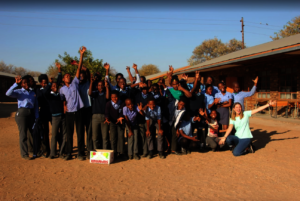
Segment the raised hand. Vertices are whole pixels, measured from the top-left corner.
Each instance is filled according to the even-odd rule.
[[[159,131],[158,129],[158,135],[159,133],[162,137],[163,135],[163,130],[161,128]]]
[[[275,100],[271,100],[267,103],[271,106],[275,106],[277,101]]]
[[[55,64],[58,69],[62,68],[61,67],[61,64],[57,62]]]
[[[104,67],[107,71],[110,67],[110,66],[107,62],[104,64]]]
[[[201,109],[200,107],[199,112],[199,114],[202,116],[206,115],[205,114],[202,107]]]
[[[105,88],[109,88],[109,85],[107,79],[105,79]]]
[[[122,120],[125,118],[121,117],[119,119],[118,117],[116,124],[118,123],[122,124]]]
[[[84,46],[82,46],[82,48],[81,46],[79,50],[81,55],[86,51],[86,47]]]
[[[183,78],[186,82],[188,79],[188,75],[184,74],[183,73],[182,80]]]
[[[107,118],[104,122],[104,125],[106,122],[109,126],[110,122]]]
[[[71,61],[71,65],[78,65],[76,66],[80,65],[76,62],[78,61],[73,60]]]
[[[171,64],[170,66],[169,64],[169,70],[172,74],[174,70],[174,69]]]
[[[133,63],[132,69],[133,68],[135,71],[137,68],[137,64]]]
[[[146,136],[149,137],[150,137],[151,133],[148,129],[146,132]]]
[[[200,71],[196,71],[195,74],[195,79],[198,80],[200,79]]]
[[[130,66],[126,66],[126,70],[129,71],[130,71]]]
[[[199,123],[201,120],[201,118],[200,117],[196,117],[196,115],[193,119],[194,122],[198,121]]]
[[[258,76],[253,80],[252,80],[256,85],[258,81]]]
[[[22,79],[21,76],[19,76],[15,77],[15,79],[17,84],[21,83]]]
[[[139,110],[142,111],[143,109],[141,101],[140,104],[137,104]]]

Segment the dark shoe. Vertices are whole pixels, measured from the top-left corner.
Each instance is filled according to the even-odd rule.
[[[248,153],[254,153],[255,151],[255,149],[252,143],[250,143],[248,151]]]
[[[84,159],[84,156],[80,155],[78,155],[77,159],[81,161],[85,160]]]
[[[134,159],[136,160],[140,160],[140,158],[138,154],[134,154]]]
[[[133,159],[133,155],[128,155],[129,159],[132,160]]]
[[[164,152],[159,152],[159,156],[161,159],[165,159],[165,157],[163,153]]]
[[[22,159],[27,160],[32,160],[32,158],[28,156],[23,156]]]
[[[66,157],[64,155],[60,155],[59,158],[64,159]]]
[[[151,152],[149,153],[147,158],[150,159],[153,157],[153,153]]]
[[[72,156],[71,155],[67,155],[64,159],[65,160],[71,160],[72,158]]]
[[[143,154],[142,157],[144,158],[148,156],[148,154]]]
[[[53,156],[49,156],[49,159],[54,159],[56,157]]]

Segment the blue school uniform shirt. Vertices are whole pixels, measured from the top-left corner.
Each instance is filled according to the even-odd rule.
[[[184,134],[190,137],[193,137],[192,130],[192,128],[191,123],[195,123],[194,122],[192,117],[190,121],[187,121],[183,120],[180,125],[179,130],[181,130],[185,133]]]
[[[205,94],[204,104],[205,102],[206,109],[208,114],[210,114],[211,110],[207,107],[214,102],[214,97],[211,95],[205,93],[204,96]]]
[[[239,102],[242,106],[243,111],[244,109],[244,98],[252,96],[256,91],[256,86],[253,86],[250,92],[245,92],[241,91],[237,93],[232,93],[234,103]]]
[[[148,106],[145,113],[145,120],[151,120],[149,119],[156,120],[161,120],[161,109],[160,107],[156,105],[154,109],[152,111]]]
[[[138,112],[140,112],[139,108],[135,105],[133,107],[133,111],[130,111],[128,107],[127,106],[123,107],[123,115],[128,117],[129,122],[130,120],[131,125],[136,125],[136,117]]]
[[[228,102],[230,99],[233,99],[233,97],[231,93],[230,92],[226,92],[224,95],[220,92],[216,94],[215,93],[215,98],[220,98],[220,103],[222,103],[226,101]]]
[[[84,105],[84,107],[91,107],[92,103],[91,105],[91,99],[89,95],[88,96],[89,91],[90,81],[87,80],[85,83],[81,84],[79,84],[79,93],[82,101]]]
[[[17,85],[19,84],[15,83],[7,90],[6,95],[13,98],[17,98],[18,102],[18,108],[25,108],[34,109],[35,113],[35,118],[39,118],[39,109],[37,97],[34,91],[32,90],[30,90],[28,91],[23,88],[19,89],[14,89],[19,86]]]
[[[215,97],[215,94],[220,92],[221,91],[217,88],[219,87],[213,86],[212,96]],[[201,89],[201,93],[204,94],[205,94],[206,91],[205,86],[206,85],[202,85],[203,89]]]

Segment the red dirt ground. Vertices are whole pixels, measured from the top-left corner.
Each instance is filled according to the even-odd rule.
[[[157,157],[150,159],[142,159],[138,161],[133,160],[115,163],[108,165],[90,164],[88,160],[82,161],[75,160],[67,161],[60,159],[48,159],[40,158],[30,161],[22,160],[20,156],[18,137],[18,131],[13,112],[17,105],[0,105],[1,112],[0,119],[0,200],[138,200],[299,200],[300,190],[300,159],[298,151],[300,142],[299,135],[300,126],[286,123],[280,123],[273,120],[264,120],[254,117],[249,121],[255,139],[254,144],[258,150],[254,153],[239,157],[234,157],[230,151],[199,153],[183,156],[169,156],[163,160]],[[73,141],[76,143],[76,134]]]

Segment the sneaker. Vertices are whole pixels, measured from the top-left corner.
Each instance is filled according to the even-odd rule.
[[[138,154],[134,154],[134,159],[136,160],[140,160],[140,158]]]
[[[163,153],[164,152],[159,152],[159,156],[161,159],[165,159],[165,157]]]
[[[71,160],[72,158],[72,156],[71,155],[67,155],[64,159],[65,160]]]
[[[129,159],[132,160],[133,159],[133,155],[128,155]]]
[[[32,160],[32,158],[27,155],[28,156],[23,156],[22,159],[27,160]]]
[[[255,151],[254,147],[252,143],[253,142],[251,142],[248,149],[248,153],[254,153]]]
[[[150,153],[149,153],[147,158],[150,159],[154,156],[153,155],[151,151]]]
[[[78,155],[77,159],[81,161],[85,160],[83,159],[85,158],[81,155]]]

